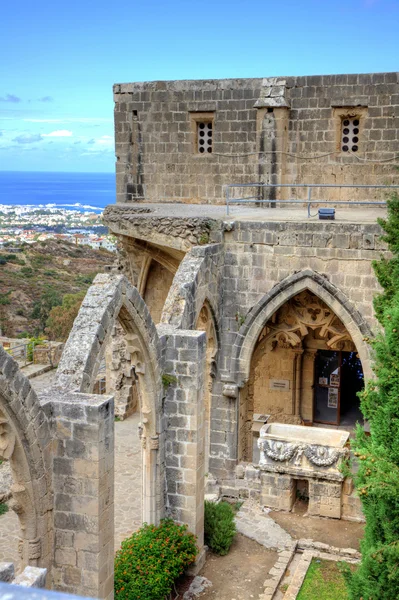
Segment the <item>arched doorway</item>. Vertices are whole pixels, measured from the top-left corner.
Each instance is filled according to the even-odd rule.
[[[256,448],[256,441],[259,431],[267,416],[270,421],[297,424],[323,423],[328,425],[353,427],[361,418],[357,393],[363,387],[363,369],[354,343],[344,324],[331,308],[314,293],[306,289],[288,299],[268,318],[256,340],[250,362],[249,377],[240,395],[239,420],[239,459],[252,461]]]
[[[210,437],[211,409],[212,385],[215,374],[215,360],[217,352],[217,339],[215,325],[211,308],[207,300],[205,301],[199,314],[196,325],[196,329],[205,332],[207,337],[206,360],[206,366],[204,398],[204,441],[205,455],[204,459],[205,473],[209,474]]]

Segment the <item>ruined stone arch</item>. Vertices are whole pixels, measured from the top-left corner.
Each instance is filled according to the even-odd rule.
[[[18,549],[22,568],[28,565],[51,568],[52,533],[53,529],[52,515],[53,511],[51,476],[49,469],[51,462],[51,435],[49,423],[46,414],[28,380],[19,370],[17,363],[0,346],[0,457],[10,461],[13,483],[11,488],[12,496],[10,506],[18,515],[20,526],[20,534]]]
[[[145,304],[138,291],[123,275],[110,274],[97,276],[87,293],[65,347],[57,372],[55,385],[63,390],[88,393],[92,392],[99,366],[103,358],[105,349],[116,323],[120,323],[124,331],[127,350],[130,356],[129,376],[137,382],[139,391],[141,420],[140,431],[143,451],[142,455],[143,471],[143,521],[156,524],[163,515],[164,473],[164,436],[162,414],[162,402],[164,394],[162,380],[160,340],[154,323]]]
[[[233,347],[230,373],[231,379],[241,388],[248,379],[252,354],[260,334],[266,323],[279,308],[291,298],[305,290],[312,292],[326,304],[342,322],[353,340],[360,358],[366,380],[372,376],[370,352],[365,338],[372,336],[370,329],[363,317],[353,306],[343,293],[325,277],[312,270],[308,269],[294,274],[288,277],[275,286],[251,309],[238,333]]]

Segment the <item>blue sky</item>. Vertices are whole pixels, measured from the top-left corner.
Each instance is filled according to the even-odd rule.
[[[184,79],[394,71],[398,70],[399,46],[399,0],[287,0],[276,2],[265,0],[172,0],[166,1],[108,0],[22,0],[2,3],[0,24],[2,53],[0,64],[0,170],[63,171],[114,171],[112,84],[121,82],[164,79]]]

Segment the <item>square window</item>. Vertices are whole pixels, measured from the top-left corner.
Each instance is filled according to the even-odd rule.
[[[359,148],[360,121],[359,117],[343,116],[341,124],[341,151],[346,152],[350,151],[353,152],[357,152]]]

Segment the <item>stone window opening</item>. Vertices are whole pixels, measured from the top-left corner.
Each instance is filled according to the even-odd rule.
[[[213,129],[213,125],[212,121],[202,121],[197,123],[197,149],[198,153],[212,153],[212,147],[213,139],[212,141]]]
[[[204,155],[211,154],[213,150],[214,122],[214,114],[209,112],[209,113],[191,113],[192,123],[192,127],[194,135],[194,152],[197,154]]]
[[[359,148],[360,121],[359,117],[346,116],[342,118],[341,127],[341,148],[342,152],[357,152]]]
[[[364,140],[364,128],[368,110],[366,106],[357,106],[351,107],[347,106],[333,107],[333,115],[335,123],[336,149],[342,156],[359,153],[362,149],[362,144]]]

